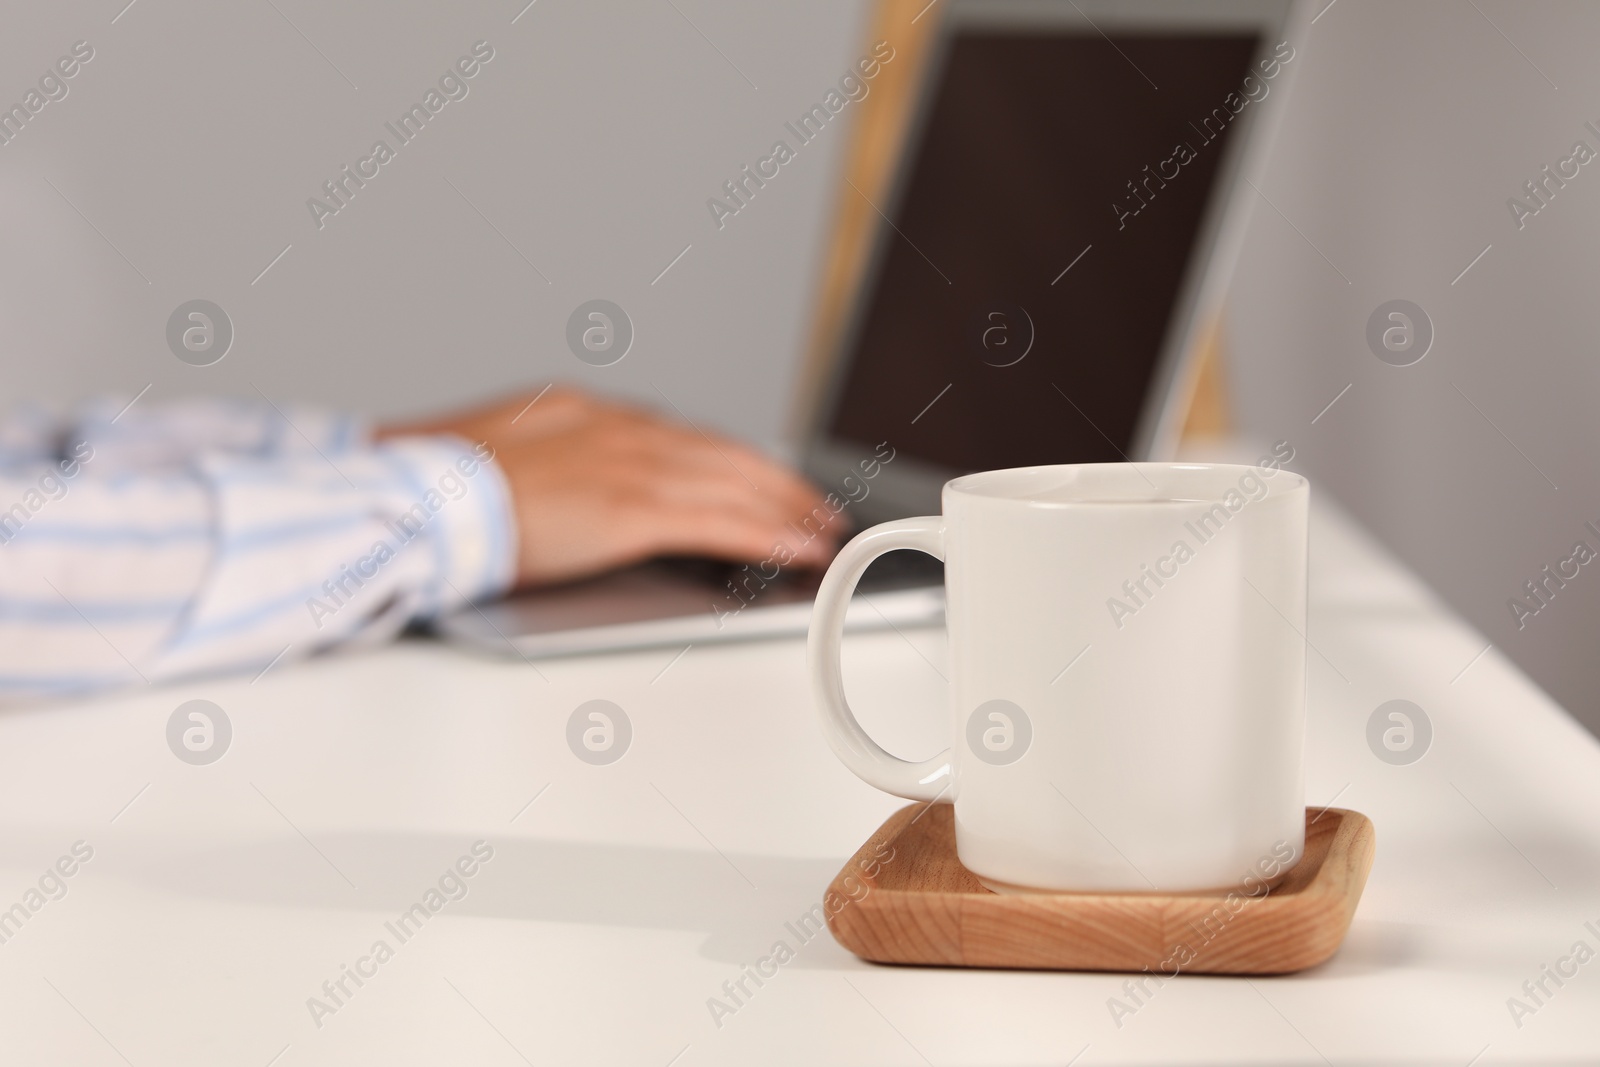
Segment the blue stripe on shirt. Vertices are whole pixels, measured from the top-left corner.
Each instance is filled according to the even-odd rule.
[[[243,611],[192,627],[185,632],[171,649],[187,649],[197,644],[243,631],[293,608],[303,608],[307,600],[313,598],[324,598],[328,595],[321,585],[314,585],[258,603]]]
[[[343,603],[335,605],[325,587],[331,581],[338,590],[338,580],[342,575],[342,570],[333,574],[321,584],[303,586],[295,592],[281,595],[255,605],[244,611],[190,628],[171,648],[185,649],[202,642],[228,636],[250,628],[294,608],[304,608],[307,602],[314,598],[322,599],[339,611],[349,606],[372,578],[363,578],[363,584],[357,587],[354,593],[340,588],[338,594]],[[412,542],[403,542],[398,546],[390,545],[387,536],[382,539],[396,555]],[[228,553],[226,545],[218,554],[218,565]],[[353,574],[354,561],[345,561],[343,566],[352,568]]]
[[[329,533],[335,533],[378,522],[377,516],[367,510],[357,513],[290,522],[247,529],[231,536],[224,547],[229,553],[279,547],[296,540]]]

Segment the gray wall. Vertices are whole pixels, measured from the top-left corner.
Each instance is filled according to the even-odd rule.
[[[1600,549],[1585,521],[1600,523],[1600,378],[1596,290],[1600,245],[1600,160],[1587,165],[1519,230],[1505,202],[1581,139],[1600,151],[1600,139],[1583,124],[1600,118],[1600,70],[1592,60],[1600,32],[1600,6],[1591,3],[1411,2],[1340,0],[1314,24],[1262,190],[1283,214],[1262,204],[1254,219],[1232,299],[1233,387],[1246,426],[1295,443],[1299,467],[1344,503],[1494,642],[1591,728],[1600,732],[1600,563],[1588,565],[1519,631],[1506,602],[1546,565],[1568,557],[1579,538]],[[1377,306],[1391,299],[1409,299],[1424,308],[1436,331],[1431,351],[1412,367],[1386,366],[1367,348],[1366,321]],[[1312,419],[1349,384],[1350,390],[1312,425]],[[1465,275],[1455,280],[1486,246],[1493,246]]]
[[[206,392],[293,397],[387,414],[427,409],[501,389],[567,379],[662,406],[664,393],[695,419],[768,441],[782,425],[844,131],[830,128],[719,233],[704,203],[742,166],[766,154],[787,120],[818,101],[858,52],[865,29],[859,5],[842,0],[750,5],[711,0],[539,0],[516,19],[527,0],[324,4],[303,0],[139,0],[118,17],[127,0],[39,4],[8,0],[0,40],[0,101],[9,106],[81,38],[96,54],[0,153],[0,401],[30,398],[61,402],[100,392],[128,398],[152,382],[148,399]],[[354,164],[404,111],[480,38],[492,44],[496,57],[320,231],[305,204],[344,164]],[[636,342],[625,360],[601,371],[577,362],[564,345],[566,318],[579,303],[599,296],[620,303],[636,324]],[[234,321],[238,340],[220,364],[196,369],[176,361],[163,339],[168,314],[192,297],[216,301]],[[689,244],[691,250],[654,286],[650,282]],[[251,283],[287,244],[291,250],[256,284]]]
[[[723,0],[539,0],[516,19],[524,0],[427,3],[153,0],[26,4],[12,0],[0,39],[0,103],[12,104],[77,40],[88,39],[96,55],[0,154],[0,401],[147,393],[147,401],[203,391],[304,399],[385,414],[409,413],[559,377],[660,405],[664,393],[695,419],[771,444],[783,425],[843,141],[831,128],[719,233],[704,202],[829,88],[863,44],[863,8],[856,0],[744,5]],[[1600,118],[1600,5],[1337,0],[1300,41],[1300,75],[1263,188],[1283,214],[1259,204],[1237,281],[1232,322],[1234,395],[1246,429],[1292,440],[1305,467],[1572,710],[1599,729],[1600,566],[1587,568],[1519,633],[1505,603],[1546,564],[1563,557],[1600,511],[1594,309],[1600,163],[1587,167],[1519,232],[1504,202],[1580,137],[1600,148],[1582,122]],[[480,38],[497,57],[320,232],[304,204]],[[593,296],[621,303],[638,329],[633,352],[612,368],[587,368],[564,348],[567,315]],[[164,324],[176,305],[201,296],[224,306],[238,330],[233,351],[215,367],[186,367],[166,350]],[[1396,297],[1421,304],[1437,331],[1427,358],[1403,369],[1378,362],[1363,339],[1369,313]],[[654,286],[650,282],[688,244],[691,250]]]

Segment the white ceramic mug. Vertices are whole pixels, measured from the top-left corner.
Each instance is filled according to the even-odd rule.
[[[1304,847],[1303,757],[1309,484],[1268,457],[1258,466],[1163,463],[1062,465],[992,471],[953,479],[942,488],[942,514],[881,524],[855,537],[833,561],[817,596],[809,639],[812,682],[830,746],[868,784],[910,799],[954,802],[958,858],[992,890],[1195,891],[1226,888],[1293,865]],[[839,653],[843,618],[857,579],[873,558],[894,549],[916,549],[944,559],[953,717],[951,750],[917,763],[884,751],[863,731],[845,699]]]

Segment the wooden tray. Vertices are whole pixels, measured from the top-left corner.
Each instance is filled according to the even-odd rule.
[[[860,957],[877,962],[975,967],[1266,975],[1298,971],[1328,960],[1342,944],[1374,858],[1372,822],[1357,812],[1333,808],[1307,812],[1306,856],[1267,893],[1250,898],[1242,885],[1230,901],[1226,889],[1212,894],[1090,893],[994,894],[957,860],[952,806],[913,804],[893,814],[835,878],[825,899],[828,925],[838,942]]]

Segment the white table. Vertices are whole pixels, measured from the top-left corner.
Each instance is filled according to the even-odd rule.
[[[1376,822],[1378,857],[1346,945],[1330,964],[1297,976],[1257,981],[1189,976],[1167,985],[1119,1028],[1107,1008],[1122,976],[885,968],[859,962],[824,935],[801,946],[784,925],[809,910],[844,859],[899,802],[858,783],[826,750],[808,705],[801,640],[541,663],[486,661],[421,642],[230,679],[133,692],[83,703],[0,713],[0,808],[4,815],[0,910],[10,906],[80,839],[94,854],[0,949],[0,1062],[163,1065],[442,1064],[975,1064],[1337,1062],[1523,1063],[1600,1058],[1600,961],[1589,962],[1517,1027],[1506,1002],[1580,940],[1599,950],[1600,840],[1600,745],[1484,641],[1324,501],[1314,508],[1308,802],[1354,807]],[[942,633],[851,637],[846,677],[870,730],[907,757],[944,748]],[[610,767],[580,763],[564,742],[568,714],[593,697],[617,701],[636,729],[630,752]],[[1436,734],[1421,762],[1391,767],[1368,750],[1364,728],[1376,705],[1400,696],[1426,709]],[[180,763],[164,741],[168,715],[192,697],[213,700],[232,718],[232,749],[209,767]],[[480,838],[495,851],[451,901],[403,943],[386,928]],[[782,938],[798,953],[717,1027],[706,1002]],[[306,1002],[383,938],[395,952],[331,1014],[316,1025]]]

